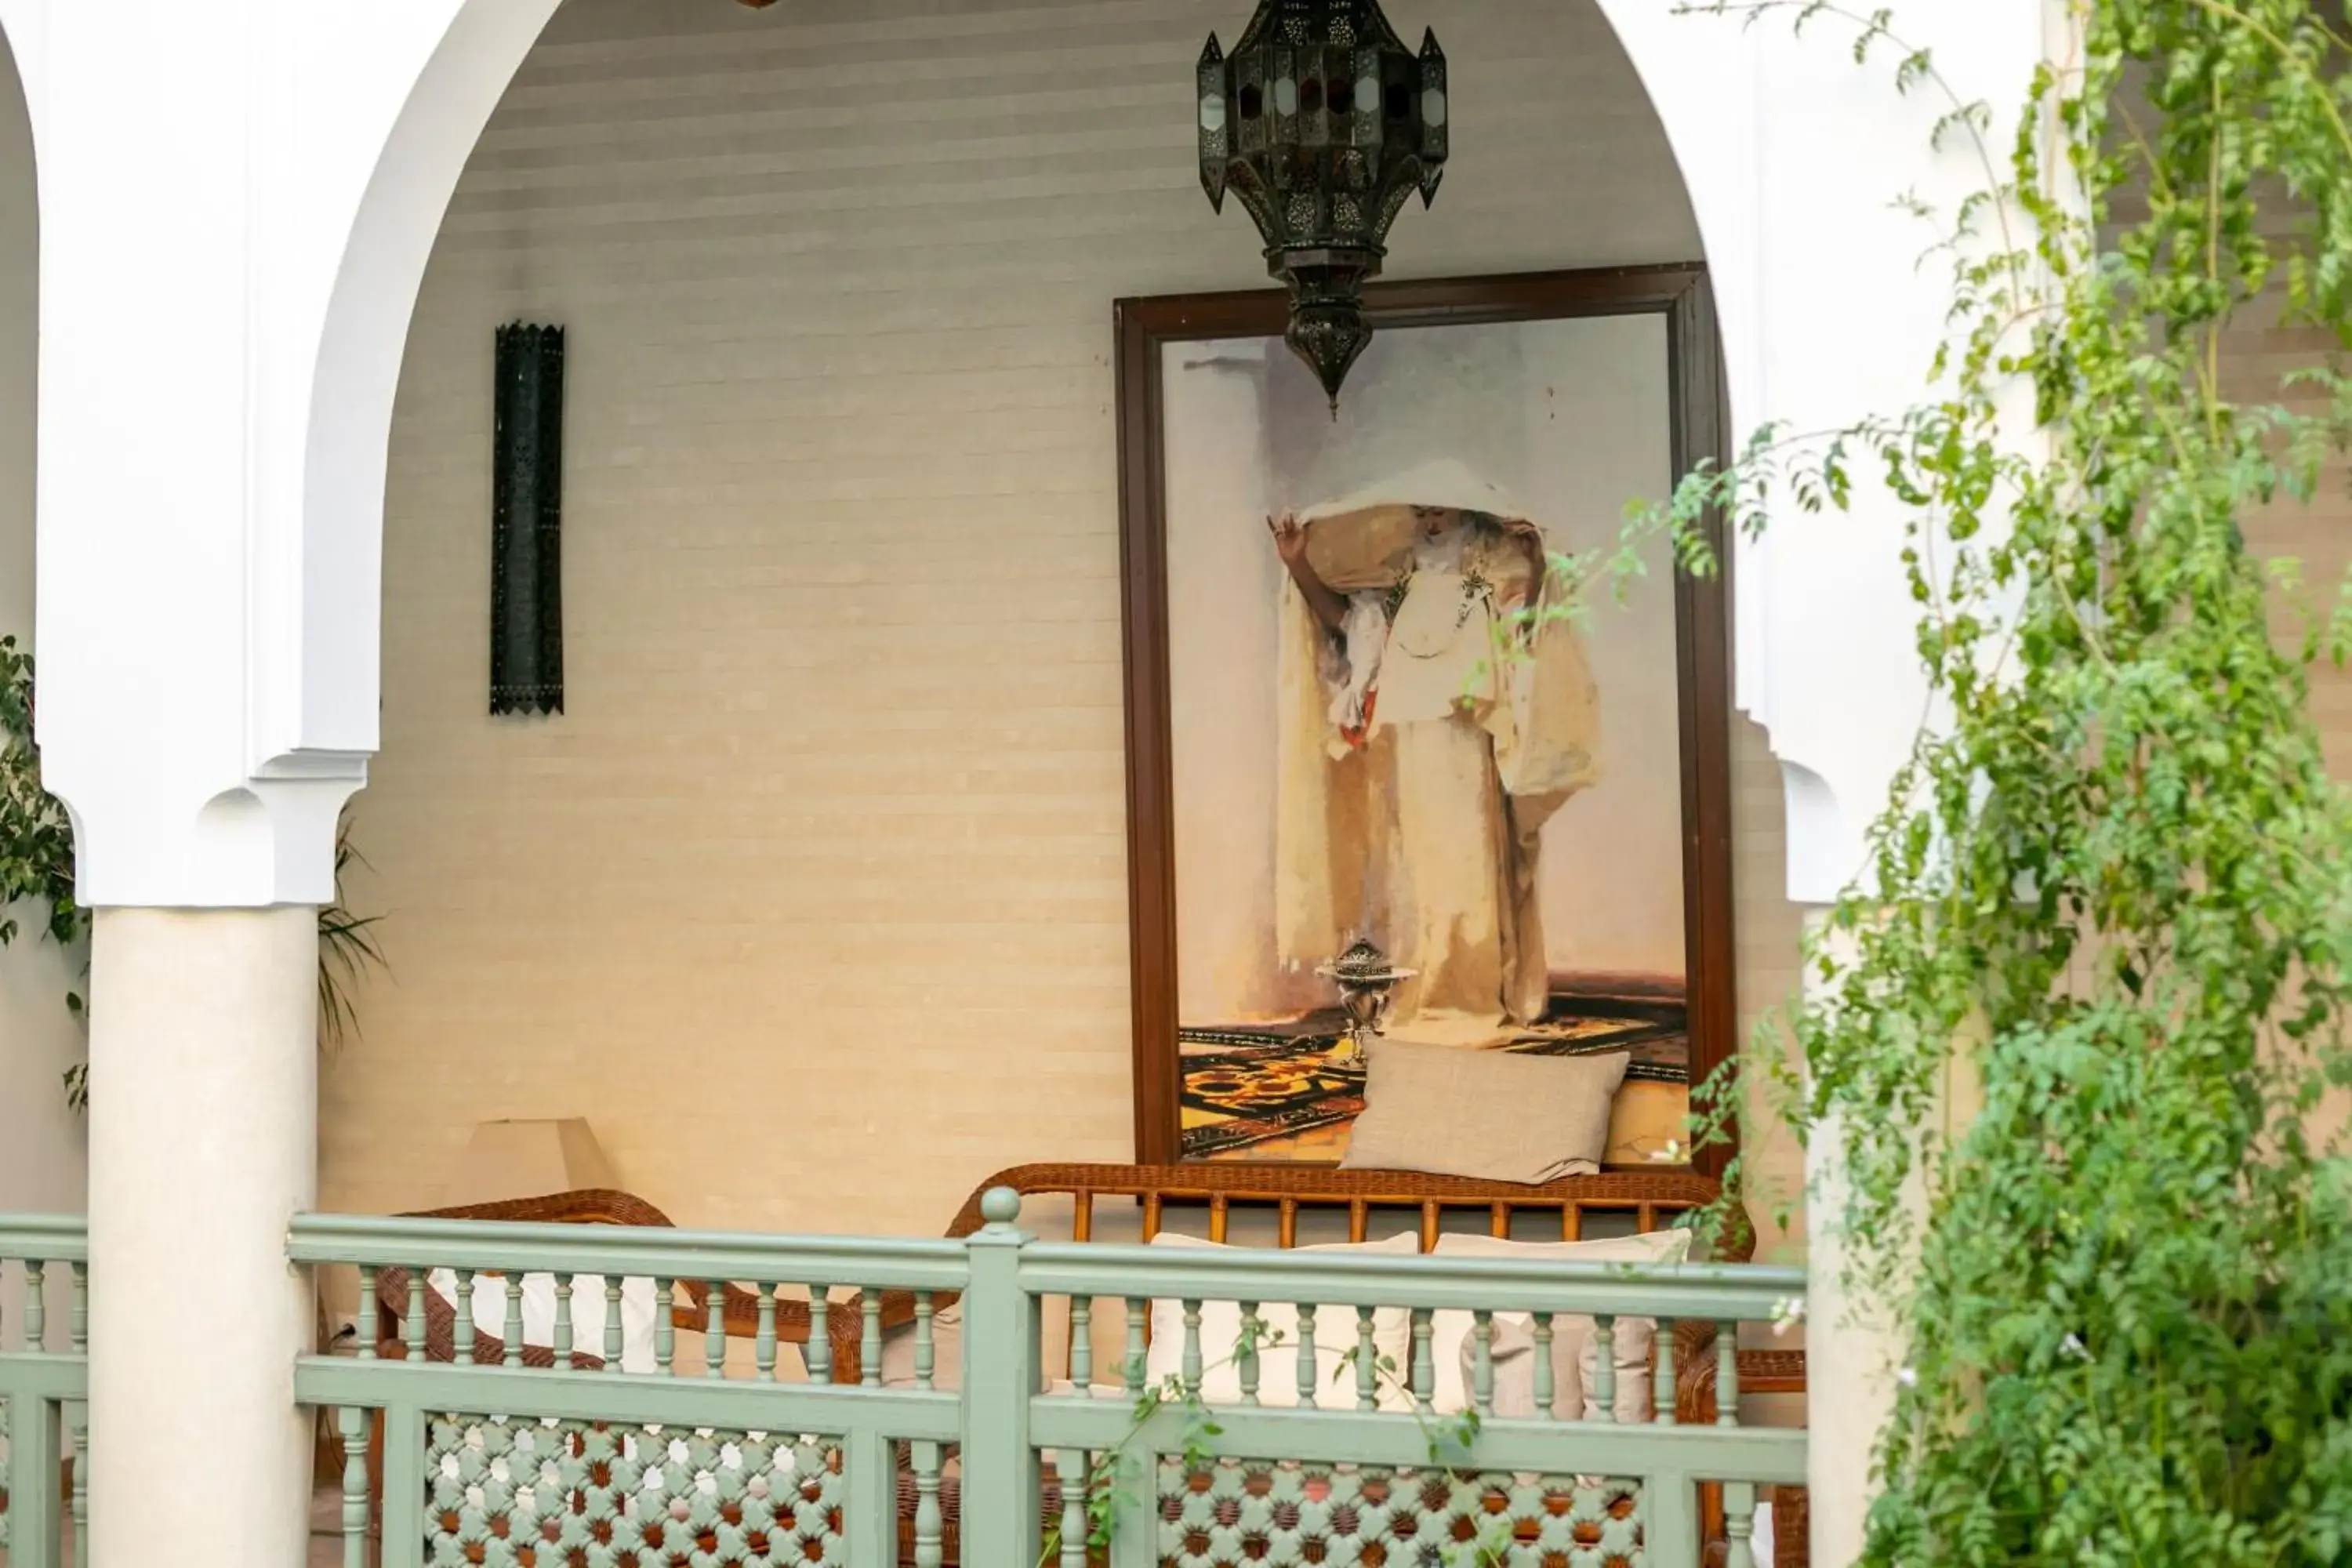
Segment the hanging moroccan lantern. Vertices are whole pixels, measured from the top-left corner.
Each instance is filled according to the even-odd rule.
[[[1262,233],[1270,273],[1286,283],[1292,298],[1286,342],[1315,372],[1336,406],[1344,376],[1371,335],[1361,304],[1361,285],[1381,272],[1389,229],[1408,197],[1418,190],[1426,206],[1433,198],[1448,153],[1446,61],[1432,32],[1416,58],[1401,42],[1375,0],[1262,0],[1230,57],[1213,33],[1200,60],[1197,76],[1202,180],[1219,212],[1228,191],[1239,200]]]

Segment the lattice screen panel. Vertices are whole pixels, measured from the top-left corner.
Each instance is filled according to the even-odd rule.
[[[1480,1568],[1644,1568],[1641,1489],[1637,1482],[1495,1473],[1454,1475],[1441,1469],[1381,1469],[1281,1461],[1228,1460],[1188,1473],[1180,1459],[1161,1467],[1159,1489],[1161,1562],[1166,1568],[1433,1568],[1442,1563],[1476,1564]]]
[[[844,1455],[838,1438],[761,1434],[457,1415],[432,1421],[426,1447],[426,1561],[437,1568],[776,1568],[843,1563]]]

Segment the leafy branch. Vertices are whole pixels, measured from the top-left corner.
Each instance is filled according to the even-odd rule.
[[[1686,6],[1717,16],[1832,19],[1897,52],[1896,87],[1932,86],[1956,106],[1936,131],[1974,137],[1985,185],[1947,219],[1954,304],[1929,402],[1803,441],[1765,432],[1734,465],[1692,476],[1645,523],[1671,530],[1716,511],[1752,529],[1771,510],[1847,510],[1865,487],[1900,509],[1920,657],[1939,722],[1920,728],[1868,837],[1869,861],[1806,952],[1810,996],[1784,1017],[1802,1059],[1763,1039],[1750,1058],[1799,1136],[1832,1142],[1843,1191],[1817,1194],[1813,1223],[1843,1233],[1848,1292],[1905,1346],[1864,1561],[1872,1563],[2338,1563],[2352,1550],[2352,1149],[2320,1110],[2352,1089],[2352,805],[2331,777],[2309,706],[2309,668],[2352,655],[2346,582],[2328,613],[2305,603],[2302,567],[2256,554],[2247,523],[2324,493],[2352,438],[2352,395],[2336,358],[2352,342],[2352,46],[2308,0],[2104,0],[2074,7],[2081,56],[2039,73],[2005,158],[1994,157],[1990,117],[1951,92],[1929,55],[1893,40],[1885,15],[1796,0]],[[2230,363],[2228,330],[2251,321],[2291,363],[2264,393],[2262,366]],[[1719,1135],[1741,1108],[1727,1079],[1695,1092],[1695,1142]],[[2033,442],[2007,412],[2030,394]],[[1731,1184],[1714,1224],[1738,1223]]]

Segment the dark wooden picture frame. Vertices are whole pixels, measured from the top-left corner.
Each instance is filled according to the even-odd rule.
[[[1176,867],[1161,349],[1165,344],[1281,335],[1287,308],[1284,293],[1271,290],[1125,299],[1115,304],[1124,642],[1135,1128],[1138,1161],[1173,1164],[1180,1159]],[[1706,578],[1675,573],[1689,1079],[1694,1089],[1737,1053],[1730,826],[1730,672],[1727,584],[1722,572]],[[1667,335],[1671,466],[1678,478],[1702,459],[1727,458],[1719,344],[1706,269],[1698,263],[1377,284],[1367,290],[1368,314],[1377,330],[1654,313],[1664,318]],[[1719,1145],[1697,1152],[1695,1167],[1719,1175],[1734,1149]]]

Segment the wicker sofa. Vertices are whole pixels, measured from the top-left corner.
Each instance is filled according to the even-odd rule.
[[[982,1226],[981,1195],[998,1185],[1068,1207],[1072,1239],[1095,1240],[1112,1206],[1139,1212],[1139,1239],[1150,1241],[1177,1215],[1197,1216],[1208,1240],[1242,1240],[1236,1232],[1272,1230],[1271,1245],[1291,1247],[1326,1226],[1358,1242],[1406,1219],[1427,1252],[1444,1230],[1470,1220],[1496,1237],[1537,1233],[1573,1241],[1602,1227],[1654,1230],[1715,1201],[1720,1189],[1712,1178],[1683,1171],[1601,1173],[1531,1186],[1404,1172],[1347,1171],[1306,1165],[1040,1163],[999,1172],[975,1188],[943,1232],[950,1238],[970,1235]],[[585,1191],[432,1212],[418,1217],[668,1226],[668,1217],[645,1201],[618,1192]],[[1714,1421],[1716,1366],[1707,1325],[1690,1325],[1678,1361],[1676,1418],[1687,1424]],[[1805,1362],[1801,1352],[1742,1350],[1737,1362],[1743,1394],[1802,1392]],[[1772,1500],[1779,1568],[1798,1568],[1808,1560],[1805,1501],[1802,1490],[1781,1489]],[[376,1339],[385,1358],[401,1358],[408,1289],[404,1272],[387,1268],[378,1278]],[[836,1305],[826,1317],[834,1381],[853,1384],[861,1377],[861,1312]],[[428,1290],[426,1354],[435,1361],[452,1358],[457,1316],[448,1303]],[[759,1329],[756,1298],[730,1287],[721,1318],[729,1337],[752,1338]],[[675,1326],[698,1333],[709,1321],[706,1287],[680,1281]],[[806,1347],[811,1320],[803,1303],[779,1301],[774,1332],[780,1342]],[[1720,1496],[1702,1495],[1702,1526],[1711,1563],[1725,1551]],[[912,1561],[913,1477],[900,1475],[899,1561]],[[907,1292],[885,1292],[881,1316],[885,1332],[912,1324],[915,1303]],[[947,1563],[957,1563],[959,1499],[952,1477],[942,1486]],[[505,1348],[493,1335],[476,1332],[474,1359],[495,1365]],[[551,1352],[527,1346],[526,1364],[551,1366]],[[1744,1262],[1752,1243],[1742,1237],[1722,1259]],[[582,1352],[572,1358],[581,1368],[601,1367],[601,1359]],[[381,1496],[381,1431],[372,1459]],[[1058,1515],[1059,1500],[1048,1481],[1047,1516]]]

